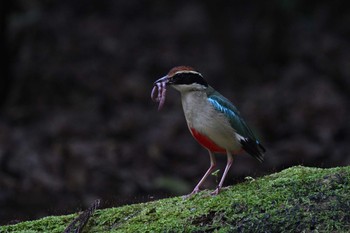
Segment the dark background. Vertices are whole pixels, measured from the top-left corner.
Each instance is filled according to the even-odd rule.
[[[106,207],[189,193],[209,166],[209,155],[189,135],[182,111],[179,94],[172,90],[168,91],[165,107],[159,112],[149,97],[153,82],[167,73],[175,65],[191,65],[202,73],[209,83],[236,104],[247,121],[254,129],[267,149],[266,160],[262,165],[248,155],[237,156],[225,185],[241,182],[247,176],[257,177],[295,165],[326,167],[349,165],[350,135],[349,117],[350,69],[350,8],[344,6],[347,1],[304,1],[300,0],[268,1],[175,1],[147,1],[67,0],[55,1],[14,0],[1,2],[0,49],[1,62],[0,77],[0,224],[8,223],[55,214],[69,213],[86,208],[97,198],[102,198]],[[219,166],[222,172],[227,157],[218,155]],[[217,181],[212,176],[206,184],[206,188],[214,188]]]

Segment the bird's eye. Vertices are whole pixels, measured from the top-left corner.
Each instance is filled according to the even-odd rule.
[[[207,82],[205,81],[201,75],[197,73],[192,73],[192,72],[190,73],[180,73],[175,75],[172,79],[173,79],[172,83],[174,84],[178,84],[178,85],[182,84],[184,85],[199,84],[204,86],[208,86]]]
[[[178,77],[174,76],[173,77],[169,79],[168,84],[177,84]]]

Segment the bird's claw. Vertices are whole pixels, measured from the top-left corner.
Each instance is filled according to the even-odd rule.
[[[219,194],[221,190],[221,187],[217,187],[212,193],[211,191],[211,196],[215,196]]]
[[[189,198],[193,197],[193,196],[201,191],[199,188],[195,188],[192,192],[188,194],[183,196],[183,198],[182,196],[183,200],[189,199]],[[218,195],[221,191],[221,187],[217,187],[214,191],[210,193],[210,196],[214,196]]]
[[[201,191],[197,186],[191,193],[184,196],[183,197],[184,200],[187,199],[191,198],[192,196],[200,192]]]

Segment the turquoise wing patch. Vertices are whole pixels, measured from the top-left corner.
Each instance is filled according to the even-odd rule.
[[[225,97],[216,95],[212,95],[208,97],[208,100],[216,110],[222,113],[228,118],[231,125],[235,130],[237,133],[244,137],[248,138],[253,138],[255,139],[254,135],[240,115],[240,114],[236,107],[230,102]]]
[[[261,162],[263,161],[263,154],[266,150],[265,149],[256,138],[251,130],[240,115],[240,114],[236,107],[228,100],[220,94],[216,92],[215,95],[208,96],[208,100],[212,105],[215,109],[223,114],[228,118],[231,125],[235,130],[236,132],[244,138],[240,140],[243,149]]]

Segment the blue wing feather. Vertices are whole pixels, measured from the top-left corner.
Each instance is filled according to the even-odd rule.
[[[263,152],[265,152],[265,148],[262,146],[246,123],[240,115],[239,111],[237,109],[231,102],[219,93],[215,91],[208,96],[208,100],[212,105],[215,109],[223,114],[228,118],[231,125],[239,135],[245,138],[240,141],[244,150],[245,150],[250,154],[258,159],[259,161],[263,161]]]

